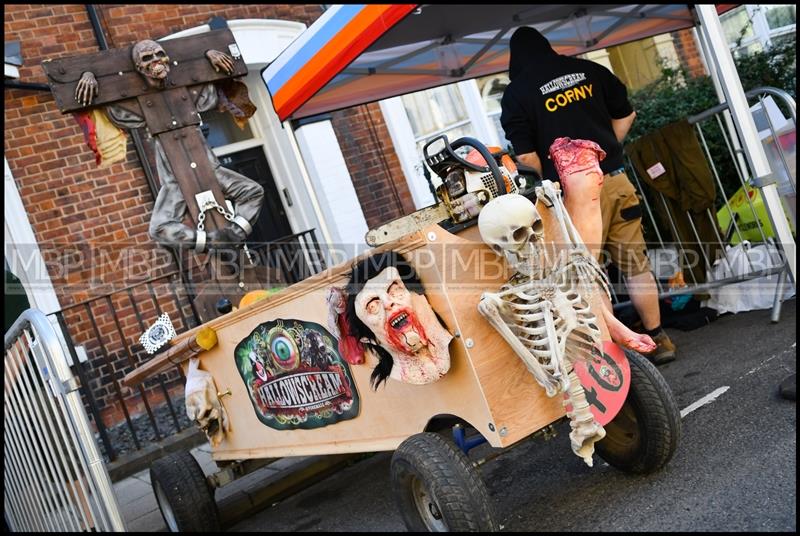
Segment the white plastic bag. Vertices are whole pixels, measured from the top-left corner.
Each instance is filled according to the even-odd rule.
[[[709,289],[710,298],[703,305],[717,310],[720,314],[728,312],[736,313],[751,310],[768,309],[773,306],[778,278],[776,274]],[[726,248],[727,264],[725,259],[718,259],[708,277],[709,282],[748,274],[754,271],[760,271],[780,265],[780,253],[772,243],[753,246],[745,241],[735,246]],[[787,278],[784,285],[783,300],[790,298],[795,295],[795,287]]]
[[[189,362],[189,367],[186,375],[185,400],[187,416],[201,428],[206,434],[213,446],[219,445],[230,427],[226,412],[217,395],[217,390],[212,375],[208,372],[199,369],[199,358],[192,358]]]

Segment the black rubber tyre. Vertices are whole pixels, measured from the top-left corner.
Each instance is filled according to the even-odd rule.
[[[436,433],[421,433],[410,437],[402,443],[394,453],[391,463],[391,486],[398,507],[409,531],[418,532],[442,532],[446,531],[461,532],[490,532],[497,531],[490,498],[479,472],[461,450],[453,443]]]
[[[624,350],[631,368],[631,384],[628,396],[618,415],[605,426],[606,437],[595,445],[599,456],[611,465],[625,472],[640,474],[654,472],[667,464],[675,452],[681,433],[681,418],[672,391],[659,371],[643,356],[635,352]]]
[[[156,499],[165,522],[171,532],[217,532],[221,530],[218,511],[214,496],[214,491],[208,483],[201,468],[189,451],[179,451],[157,460],[150,466],[150,477]]]

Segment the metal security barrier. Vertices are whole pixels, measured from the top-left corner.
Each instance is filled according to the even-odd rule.
[[[725,123],[730,125],[729,106],[723,103],[687,119],[693,125],[713,174],[717,190],[716,211],[726,207],[731,218],[729,228],[721,234],[717,228],[717,213],[707,208],[703,216],[708,218],[715,230],[716,245],[724,252],[734,237],[740,242],[764,243],[769,247],[776,247],[775,241],[766,234],[750,194],[743,196],[748,205],[745,209],[753,219],[745,236],[721,179],[720,172],[709,148],[706,132],[715,125],[719,129],[736,175],[743,191],[764,186],[752,180],[738,140],[731,137]],[[774,290],[772,321],[778,322],[787,276],[788,268],[784,252],[777,248],[778,255],[770,257],[766,263],[763,259],[753,259],[745,247],[748,270],[735,272],[726,254],[719,257],[728,270],[721,270],[731,276],[714,277],[714,259],[705,254],[702,249],[698,261],[703,263],[709,278],[700,283],[689,270],[689,279],[683,287],[666,289],[657,276],[656,278],[660,298],[706,292],[710,289],[772,275],[778,275]],[[762,87],[745,93],[751,102],[757,99],[764,113],[762,117],[767,124],[772,142],[770,160],[774,177],[779,183],[779,191],[784,201],[784,209],[795,226],[795,199],[796,195],[795,176],[795,154],[788,154],[780,142],[780,134],[787,132],[785,127],[779,133],[766,109],[765,98],[771,96],[779,101],[788,112],[793,126],[789,131],[796,136],[796,104],[791,95],[777,88]],[[626,167],[641,196],[647,217],[661,248],[666,249],[673,245],[679,256],[678,266],[684,266],[682,260],[688,257],[686,243],[682,241],[676,225],[679,218],[686,218],[697,244],[703,244],[690,213],[674,214],[662,193],[644,187],[630,159],[626,154]],[[668,220],[668,229],[664,230],[657,221],[651,203],[661,203]],[[612,286],[614,308],[618,309],[631,304],[630,300],[623,301],[617,298]],[[675,240],[666,244],[663,236],[669,232]]]
[[[124,525],[108,474],[91,430],[78,389],[78,382],[71,373],[57,335],[44,313],[30,308],[20,316],[5,336],[4,383],[4,517],[9,530],[46,532],[57,531],[125,531]]]

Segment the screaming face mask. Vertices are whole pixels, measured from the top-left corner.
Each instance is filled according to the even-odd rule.
[[[355,299],[356,315],[373,333],[377,341],[393,358],[391,378],[408,383],[424,384],[436,381],[449,370],[450,360],[448,346],[452,336],[439,322],[425,297],[409,291],[405,286],[396,267],[388,267],[367,282]]]

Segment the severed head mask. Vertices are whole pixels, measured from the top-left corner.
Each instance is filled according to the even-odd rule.
[[[353,302],[355,315],[371,333],[373,339],[391,356],[393,363],[389,377],[403,382],[415,384],[425,384],[438,380],[448,371],[450,364],[448,345],[453,336],[440,323],[424,295],[413,292],[407,288],[397,267],[389,265],[368,279],[356,294]]]

